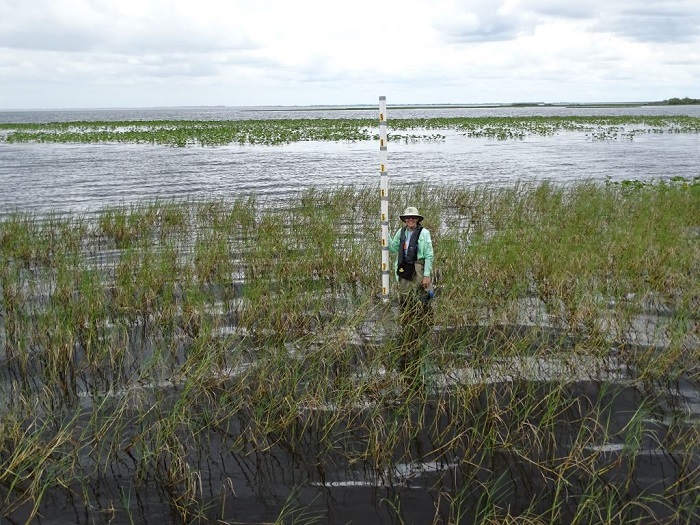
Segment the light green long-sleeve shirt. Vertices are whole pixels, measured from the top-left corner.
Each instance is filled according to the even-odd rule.
[[[423,228],[417,242],[417,259],[424,259],[425,261],[423,272],[424,276],[430,277],[431,274],[434,256],[431,235],[428,229]],[[389,249],[390,253],[398,253],[400,248],[401,228],[400,228],[391,239],[389,243]]]

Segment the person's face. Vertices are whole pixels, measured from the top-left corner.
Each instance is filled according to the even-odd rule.
[[[407,216],[409,217],[405,217],[405,222],[407,226],[407,228],[411,230],[415,228],[418,222],[418,218],[417,217]]]

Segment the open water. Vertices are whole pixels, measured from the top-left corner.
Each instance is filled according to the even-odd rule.
[[[351,184],[365,185],[378,184],[378,144],[373,141],[361,142],[303,142],[277,146],[243,145],[174,148],[166,146],[135,144],[10,144],[0,141],[0,216],[14,211],[94,211],[106,206],[148,200],[220,198],[226,199],[253,194],[266,201],[278,201],[295,192]],[[453,184],[502,184],[545,180],[557,182],[588,180],[658,180],[678,176],[689,178],[700,176],[700,135],[671,133],[640,134],[631,139],[595,140],[584,132],[563,132],[549,137],[529,136],[523,139],[501,140],[470,138],[449,131],[442,142],[390,142],[388,169],[392,186],[422,182],[432,185]],[[94,120],[198,120],[297,118],[377,118],[377,108],[290,107],[246,108],[177,108],[20,111],[0,111],[0,122],[16,123]],[[390,109],[388,115],[390,134],[392,118],[470,116],[585,115],[700,115],[700,106],[574,108],[562,107],[437,108]]]

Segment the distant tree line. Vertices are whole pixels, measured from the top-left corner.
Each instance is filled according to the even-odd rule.
[[[669,105],[687,105],[700,104],[700,99],[694,99],[687,97],[682,98],[671,98],[665,101]]]

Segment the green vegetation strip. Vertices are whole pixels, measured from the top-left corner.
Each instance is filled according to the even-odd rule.
[[[2,139],[7,142],[90,143],[115,142],[158,144],[173,146],[218,146],[234,144],[251,144],[272,145],[303,141],[357,141],[372,140],[377,137],[376,120],[368,119],[278,119],[274,120],[192,121],[66,122],[38,124],[0,124],[0,130],[6,131]],[[439,133],[427,134],[425,132],[454,130],[469,137],[483,137],[501,140],[520,138],[530,135],[548,135],[568,131],[588,132],[592,139],[632,138],[639,133],[700,133],[700,118],[687,116],[608,116],[552,117],[534,116],[530,117],[464,117],[391,119],[389,140],[441,140],[445,137]]]
[[[432,304],[432,323],[441,330],[396,330],[396,310],[378,304],[379,260],[375,189],[351,187],[301,194],[288,209],[263,209],[254,199],[204,202],[156,202],[106,209],[92,216],[15,214],[0,221],[0,509],[15,522],[52,514],[52,501],[71,502],[87,521],[134,521],[136,492],[154,490],[177,523],[232,521],[238,487],[211,483],[212,468],[227,461],[255,481],[243,490],[271,491],[264,481],[283,455],[305,461],[310,470],[293,476],[325,484],[335,467],[389,482],[409,464],[449,465],[449,472],[431,488],[446,517],[475,516],[474,523],[696,523],[700,518],[700,424],[677,400],[678,384],[697,393],[700,383],[698,331],[700,304],[700,180],[677,180],[660,183],[515,185],[510,187],[409,187],[392,191],[392,211],[414,203],[424,214],[435,245],[439,294]],[[649,445],[674,462],[652,490],[636,490]],[[518,380],[519,364],[529,362],[561,363],[558,377]],[[278,522],[287,522],[296,501],[292,490]],[[614,409],[619,390],[633,393],[623,411]],[[612,384],[605,379],[613,360],[621,364]],[[402,507],[399,490],[388,508]],[[107,490],[118,483],[120,499]],[[581,393],[581,373],[590,379]]]

